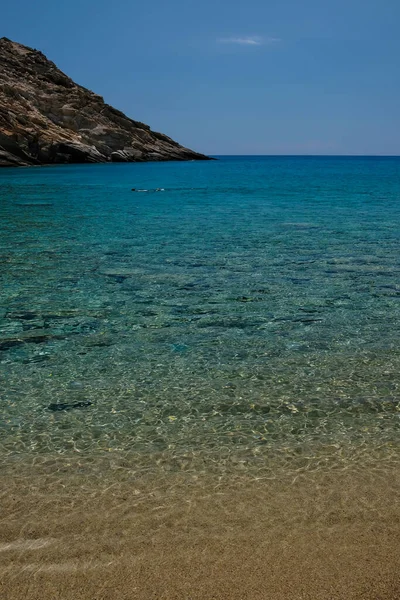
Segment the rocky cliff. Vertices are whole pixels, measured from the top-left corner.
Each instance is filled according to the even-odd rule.
[[[4,38],[0,38],[0,166],[20,166],[61,163],[158,161],[175,160],[203,160],[209,158],[183,147],[165,135],[151,131],[147,125],[131,119],[119,111],[105,103],[102,97],[75,83],[40,52]]]

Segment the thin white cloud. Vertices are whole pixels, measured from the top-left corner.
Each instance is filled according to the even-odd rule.
[[[218,38],[217,43],[227,44],[246,45],[251,46],[258,46],[276,43],[280,41],[280,39],[271,37],[264,38],[260,36],[246,36],[241,37],[234,37]]]

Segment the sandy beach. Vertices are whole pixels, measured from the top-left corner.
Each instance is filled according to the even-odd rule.
[[[47,474],[42,466],[33,467],[29,474],[14,467],[2,479],[0,556],[1,560],[1,596],[4,600],[65,599],[199,599],[392,600],[400,597],[398,546],[400,542],[399,472],[397,462],[382,461],[334,467],[270,471],[256,476],[236,470],[224,475],[168,472],[137,476],[122,468],[97,471],[92,464],[67,462],[57,475]]]

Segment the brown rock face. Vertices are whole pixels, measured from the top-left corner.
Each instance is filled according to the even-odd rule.
[[[40,52],[4,38],[0,38],[0,166],[20,166],[61,163],[125,162],[181,160],[207,160],[208,157],[185,148],[165,135],[151,131],[147,125],[131,119],[119,111],[105,103],[102,97],[76,84]]]

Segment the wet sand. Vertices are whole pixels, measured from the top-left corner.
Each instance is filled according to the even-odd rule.
[[[32,466],[28,472],[15,467],[4,470],[1,482],[0,569],[0,597],[5,600],[61,599],[65,600],[112,599],[195,599],[392,600],[400,598],[400,508],[399,503],[400,473],[396,461],[382,461],[323,468],[269,470],[256,475],[239,469],[225,474],[165,472],[138,475],[110,467],[109,471],[86,469],[84,460],[49,474],[40,466]]]

